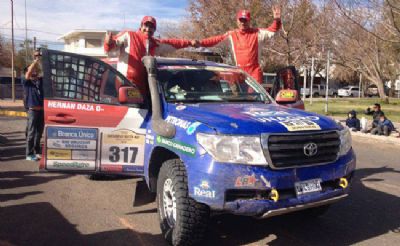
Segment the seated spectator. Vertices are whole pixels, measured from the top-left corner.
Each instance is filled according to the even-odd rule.
[[[389,136],[394,129],[394,126],[392,122],[384,116],[383,111],[379,116],[379,121],[377,127],[376,127],[371,130],[371,134],[376,135],[382,135]]]
[[[350,128],[353,131],[360,131],[361,127],[360,126],[360,121],[357,117],[356,112],[353,110],[348,113],[348,118],[346,120],[346,126]]]
[[[372,115],[373,120],[372,124],[372,128],[376,128],[379,122],[379,115],[384,112],[382,111],[381,110],[381,105],[379,103],[375,103],[372,108],[374,109],[372,111],[370,107],[369,107],[366,109],[365,114],[370,115]]]

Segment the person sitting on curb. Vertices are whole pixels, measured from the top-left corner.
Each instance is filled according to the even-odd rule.
[[[381,105],[379,103],[375,103],[372,108],[374,109],[372,111],[370,107],[369,107],[366,109],[365,114],[370,115],[372,115],[373,120],[372,124],[372,128],[376,128],[379,122],[379,115],[384,112],[381,109]]]
[[[383,112],[377,117],[379,117],[379,121],[377,127],[376,127],[371,130],[371,134],[376,135],[382,135],[389,136],[394,129],[395,129],[393,124],[390,120],[386,118]]]
[[[350,128],[353,131],[360,131],[361,127],[360,126],[360,121],[357,117],[356,112],[357,111],[353,110],[348,113],[348,118],[346,120],[346,126]]]

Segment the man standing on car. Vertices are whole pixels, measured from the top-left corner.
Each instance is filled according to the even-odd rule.
[[[189,40],[175,39],[156,39],[153,37],[157,26],[155,17],[150,16],[144,16],[141,22],[141,25],[139,30],[135,32],[131,31],[123,31],[115,36],[107,33],[104,44],[104,48],[106,52],[113,50],[119,51],[119,60],[117,66],[118,71],[127,77],[127,79],[137,85],[143,95],[145,95],[148,90],[146,80],[147,76],[145,68],[141,60],[144,56],[149,55],[153,56],[165,52],[169,52],[178,49],[187,47],[191,45],[193,41]]]
[[[27,121],[27,132],[26,155],[26,160],[36,161],[41,158],[41,149],[40,142],[43,131],[44,125],[43,97],[43,86],[42,77],[39,77],[39,73],[40,51],[35,51],[33,63],[25,69],[25,79],[23,84],[24,86],[26,106],[28,110],[27,113],[28,120]]]
[[[229,41],[236,65],[248,73],[260,83],[262,83],[263,78],[262,74],[262,70],[260,66],[260,56],[262,47],[266,40],[268,38],[272,37],[281,27],[281,12],[280,7],[277,6],[272,8],[274,20],[272,24],[267,28],[254,28],[250,27],[250,12],[247,10],[240,10],[237,14],[237,23],[238,29],[233,30],[221,35],[204,39],[199,42],[199,45],[203,47],[212,47],[224,41]]]

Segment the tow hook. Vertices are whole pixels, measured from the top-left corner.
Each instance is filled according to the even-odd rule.
[[[275,202],[277,202],[279,198],[279,194],[277,190],[276,189],[272,189],[270,193],[269,198]]]
[[[344,189],[348,187],[348,180],[345,178],[340,178],[339,182],[339,186],[343,188]]]

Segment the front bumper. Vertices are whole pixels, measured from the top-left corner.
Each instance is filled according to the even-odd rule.
[[[210,159],[208,166],[204,160],[200,163],[186,163],[188,172],[188,177],[189,195],[198,202],[206,204],[214,211],[225,213],[258,217],[268,217],[294,211],[331,203],[346,197],[350,189],[350,185],[345,188],[340,187],[338,184],[339,179],[345,177],[350,183],[352,179],[355,168],[356,160],[352,149],[348,154],[340,158],[334,163],[324,165],[280,170],[273,170],[268,167],[215,163]],[[293,183],[316,178],[321,179],[322,191],[300,196],[296,196]],[[270,198],[270,194],[272,190],[276,190],[280,196],[277,202]],[[252,180],[252,182],[243,182],[243,180]]]

